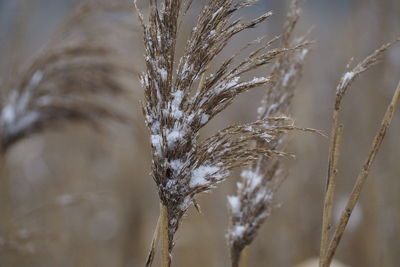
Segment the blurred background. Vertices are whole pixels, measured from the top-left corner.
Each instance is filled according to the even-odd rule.
[[[76,39],[91,40],[104,43],[115,49],[120,61],[133,70],[132,74],[121,78],[130,90],[128,98],[110,100],[112,105],[119,105],[132,116],[134,123],[129,125],[111,124],[103,134],[82,125],[73,124],[56,131],[47,131],[21,142],[8,152],[2,174],[9,176],[9,200],[14,210],[11,219],[0,213],[0,224],[6,220],[12,220],[15,234],[0,233],[0,267],[16,266],[65,267],[69,266],[126,267],[143,266],[158,215],[158,197],[154,183],[149,175],[151,159],[147,135],[139,103],[143,94],[137,78],[143,68],[141,32],[131,8],[88,11],[82,9],[71,16],[74,9],[85,1],[71,0],[0,0],[0,87],[5,80],[15,78],[19,69],[47,46]],[[396,0],[307,0],[304,5],[303,14],[296,32],[301,34],[313,28],[311,36],[316,42],[306,62],[304,76],[294,100],[293,115],[298,126],[317,128],[329,134],[334,90],[351,57],[358,62],[382,44],[400,36],[400,2]],[[250,251],[250,266],[293,266],[318,255],[319,251],[323,190],[326,177],[328,140],[311,134],[295,133],[288,150],[297,154],[296,160],[287,160],[286,166],[291,169],[291,174],[281,187],[276,198],[281,207],[275,210],[262,228]],[[400,257],[400,113],[397,112],[344,237],[336,257],[349,267],[399,266]],[[335,218],[339,215],[400,77],[400,49],[396,46],[387,53],[384,61],[360,78],[349,92],[343,104],[344,137],[342,155],[339,165],[338,191],[336,195]],[[228,222],[225,196],[235,193],[236,174],[215,190],[199,197],[202,214],[191,208],[177,234],[173,265],[177,267],[194,266],[229,266],[229,257],[225,237]],[[268,21],[257,28],[234,38],[219,60],[232,53],[250,40],[265,34],[272,37],[280,33],[289,1],[277,0],[260,0],[258,4],[242,11],[242,16],[250,18],[271,10],[275,13]],[[260,88],[239,97],[232,106],[216,118],[204,131],[205,136],[234,122],[253,121],[256,117],[256,107],[264,91]],[[181,47],[203,2],[196,0],[181,33]],[[148,1],[139,1],[145,10]]]

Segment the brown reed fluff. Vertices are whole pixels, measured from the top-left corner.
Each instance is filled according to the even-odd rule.
[[[241,175],[242,179],[237,185],[237,195],[228,197],[230,214],[230,225],[227,236],[231,255],[232,266],[238,266],[241,253],[246,246],[250,245],[256,235],[259,228],[269,215],[274,204],[273,197],[283,178],[287,175],[287,171],[281,167],[280,158],[262,155],[250,166],[242,171]],[[281,118],[274,120],[270,119],[269,128],[279,127],[290,122],[289,115],[291,102],[296,88],[301,77],[305,57],[309,49],[305,47],[301,49],[280,55],[273,67],[272,74],[274,78],[273,82],[269,84],[264,98],[261,105],[258,109],[258,119],[263,120],[274,117]],[[303,38],[292,40],[293,31],[301,14],[300,5],[300,1],[295,0],[291,2],[284,27],[281,47],[286,48],[295,46],[299,43],[303,42]],[[255,146],[274,151],[283,149],[286,142],[286,136],[283,134],[273,135],[266,140],[256,142]]]
[[[216,115],[230,105],[236,96],[250,89],[273,82],[273,76],[261,77],[248,80],[241,80],[241,75],[267,64],[278,56],[294,49],[294,47],[268,50],[271,42],[254,51],[243,61],[233,67],[235,55],[225,61],[216,72],[205,77],[203,82],[198,82],[202,76],[206,76],[209,64],[228,43],[233,36],[266,20],[272,13],[267,13],[251,21],[231,20],[232,16],[239,10],[258,2],[253,0],[237,2],[230,0],[208,1],[200,13],[197,23],[188,39],[184,53],[175,70],[175,45],[182,13],[190,7],[191,1],[167,0],[160,5],[155,1],[150,1],[150,13],[148,23],[145,23],[142,13],[138,10],[138,15],[143,27],[144,35],[146,71],[142,77],[142,83],[145,90],[145,100],[144,111],[151,138],[153,154],[153,178],[156,182],[161,202],[161,214],[166,217],[161,219],[161,223],[167,223],[163,230],[168,230],[168,239],[162,242],[164,258],[168,258],[166,266],[170,264],[170,254],[174,245],[173,239],[182,217],[194,200],[197,194],[210,190],[227,177],[233,168],[243,166],[255,161],[261,155],[269,156],[283,154],[267,147],[251,147],[252,141],[267,141],[293,128],[285,118],[269,119],[262,118],[256,122],[244,125],[234,125],[223,130],[199,143],[199,130],[203,127]],[[279,121],[284,126],[269,127],[272,121]],[[299,49],[306,44],[300,43],[295,48]]]

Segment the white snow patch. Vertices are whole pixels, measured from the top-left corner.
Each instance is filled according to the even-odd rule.
[[[265,110],[266,110],[264,106],[261,106],[257,108],[257,114],[260,116],[264,114]]]
[[[228,196],[228,202],[230,206],[233,215],[239,214],[241,206],[240,200],[238,196]]]
[[[171,103],[170,104],[171,114],[170,114],[173,118],[178,119],[182,117],[183,115],[183,113],[181,109],[180,111],[180,106],[182,102],[183,98],[183,91],[181,90],[179,90],[172,93],[173,99]]]
[[[254,77],[252,81],[250,82],[253,83],[260,83],[269,81],[269,78],[261,77]]]
[[[180,204],[180,207],[181,211],[186,211],[188,209],[192,202],[192,198],[190,196],[186,196],[188,197],[185,197],[184,201]]]
[[[223,9],[223,7],[220,7],[212,16],[211,20],[213,20],[217,17],[215,16],[218,16],[219,12],[220,14]]]
[[[169,148],[173,148],[178,141],[183,138],[183,133],[179,130],[173,130],[169,132],[166,137],[168,146]]]
[[[209,182],[206,178],[211,175],[219,171],[221,169],[218,167],[206,165],[205,165],[197,168],[192,171],[192,174],[189,185],[193,188],[193,187],[205,185],[209,183]]]
[[[231,235],[236,238],[241,238],[244,234],[246,230],[246,227],[241,225],[236,225],[232,228],[231,233]]]
[[[214,92],[218,94],[219,93],[227,89],[229,89],[237,85],[240,78],[241,77],[237,76],[233,78],[226,83],[222,84],[219,84],[214,90]]]
[[[151,142],[154,147],[155,147],[156,155],[161,155],[161,149],[163,140],[161,135],[151,135]]]
[[[30,81],[29,85],[33,87],[38,85],[41,81],[43,77],[43,72],[39,70],[40,71],[36,71],[32,77]]]
[[[247,180],[248,187],[250,191],[253,191],[257,186],[261,184],[262,179],[262,175],[251,170],[244,170],[243,172],[242,170],[241,177],[246,180]]]
[[[40,113],[36,111],[32,111],[26,114],[25,114],[16,120],[13,124],[9,124],[8,127],[8,131],[10,134],[14,134],[23,130],[31,126],[34,122],[38,120],[40,116]]]
[[[283,76],[282,84],[285,88],[287,86],[291,78],[295,76],[296,72],[295,68],[292,66],[288,72]]]
[[[351,72],[346,72],[343,76],[338,86],[338,90],[340,90],[354,77],[355,73],[350,71]]]
[[[177,171],[182,168],[183,164],[182,160],[178,159],[174,160],[172,160],[169,164],[172,169],[176,171]]]
[[[210,117],[208,114],[202,114],[201,119],[201,124],[204,124],[208,122]]]
[[[166,81],[167,79],[167,75],[168,75],[167,71],[163,68],[159,68],[158,71],[158,72],[160,75],[163,81]]]

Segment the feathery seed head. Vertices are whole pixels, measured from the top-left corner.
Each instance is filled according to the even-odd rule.
[[[268,142],[290,129],[278,126],[270,127],[274,122],[285,121],[286,118],[264,119],[245,125],[234,125],[223,130],[199,143],[199,130],[203,127],[216,115],[230,105],[236,96],[250,89],[272,82],[272,77],[258,77],[248,80],[242,78],[243,74],[267,64],[280,55],[304,46],[303,42],[294,48],[273,49],[268,50],[271,44],[276,38],[253,52],[239,64],[233,65],[236,55],[226,60],[214,73],[206,75],[209,65],[228,43],[233,36],[266,20],[272,13],[267,13],[251,21],[232,20],[233,15],[240,9],[251,5],[257,1],[248,1],[218,0],[208,1],[201,11],[196,24],[186,44],[186,48],[175,69],[175,50],[178,27],[182,13],[186,12],[192,1],[174,0],[164,0],[160,6],[154,1],[150,1],[150,15],[146,24],[143,14],[137,9],[138,16],[143,26],[145,50],[145,61],[147,69],[141,77],[145,92],[144,112],[147,125],[150,132],[153,155],[153,177],[157,185],[161,201],[168,209],[170,247],[181,218],[193,201],[196,194],[209,190],[227,177],[233,168],[248,165],[262,155],[269,156],[282,154],[265,147],[253,146],[253,141]]]

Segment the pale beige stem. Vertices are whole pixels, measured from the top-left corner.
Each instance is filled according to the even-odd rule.
[[[153,236],[150,248],[147,259],[145,267],[151,267],[153,263],[155,254],[156,254],[158,245],[159,244],[160,230],[160,220],[161,216],[159,216]]]
[[[350,217],[353,210],[358,200],[364,184],[368,175],[377,153],[379,150],[388,128],[390,125],[395,111],[399,103],[400,97],[400,81],[390,103],[387,109],[381,124],[381,126],[373,141],[367,158],[357,178],[349,199],[343,212],[342,213],[339,224],[334,234],[332,241],[331,241],[322,265],[322,267],[329,267],[334,256],[337,248],[340,242]]]
[[[161,248],[161,267],[170,267],[169,242],[168,227],[168,211],[166,206],[162,204],[160,204],[160,228]]]
[[[320,255],[320,259],[319,263],[320,267],[322,266],[322,260],[325,256],[329,243],[329,235],[331,227],[331,221],[333,205],[335,189],[336,189],[337,166],[340,153],[340,147],[343,131],[343,127],[338,125],[339,123],[339,106],[337,106],[333,113],[333,123],[331,132],[329,153],[328,166],[327,182],[326,187],[327,185],[325,196],[323,209],[322,230],[321,236]]]
[[[248,267],[249,247],[250,246],[246,246],[242,251],[240,256],[239,267]]]

